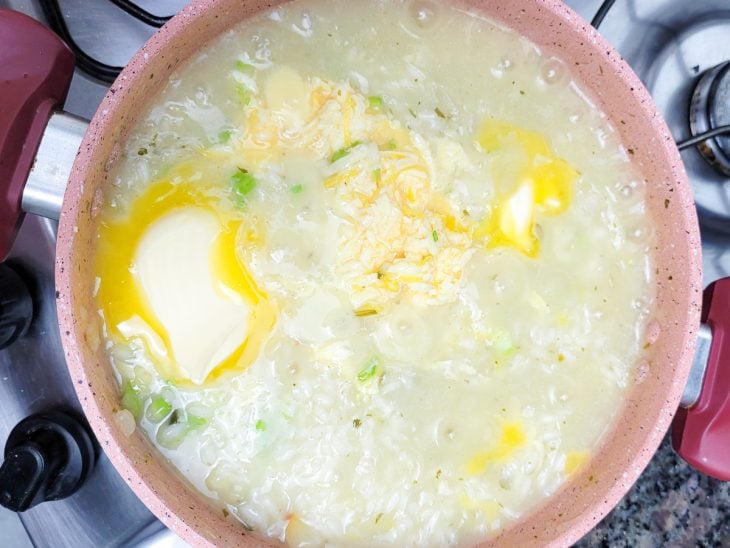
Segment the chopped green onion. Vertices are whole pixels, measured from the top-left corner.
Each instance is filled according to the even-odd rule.
[[[157,429],[156,439],[159,445],[167,449],[176,449],[181,445],[185,438],[190,432],[190,428],[186,423],[170,422],[165,422]]]
[[[380,110],[383,108],[384,104],[382,97],[376,96],[372,96],[368,97],[368,103],[370,108],[374,110]]]
[[[361,143],[360,141],[354,141],[350,146],[341,148],[333,153],[329,163],[334,163],[338,160],[348,155],[350,151]]]
[[[342,158],[346,156],[349,152],[350,151],[346,148],[342,148],[334,152],[331,158],[331,163],[333,163]]]
[[[187,419],[187,425],[192,428],[196,428],[199,427],[204,426],[208,423],[208,419],[204,417],[197,416],[192,414],[188,414]]]
[[[290,192],[293,194],[298,194],[302,192],[303,190],[303,185],[301,184],[297,184],[290,187]]]
[[[130,379],[130,383],[135,389],[140,397],[143,401],[148,397],[150,392],[149,387],[153,380],[152,374],[142,366],[136,366],[134,369],[134,378]]]
[[[145,415],[148,420],[154,424],[162,422],[172,411],[172,406],[162,395],[158,394],[153,396],[145,412]]]
[[[266,430],[266,426],[265,422],[261,419],[258,419],[255,424],[255,429],[260,432],[264,432]]]
[[[254,71],[255,67],[252,65],[241,60],[237,60],[235,64],[236,68],[241,71],[250,73]]]
[[[437,231],[434,229],[432,233],[432,237],[434,242],[438,242],[439,237]]]
[[[242,84],[238,84],[236,87],[236,92],[239,97],[244,105],[248,105],[250,103],[251,97],[248,89]]]
[[[185,413],[186,423],[191,431],[207,425],[212,414],[212,411],[205,405],[199,402],[192,402],[186,406],[184,411]]]
[[[133,386],[128,380],[123,384],[122,391],[121,403],[124,408],[131,412],[138,421],[142,414],[143,402],[138,389]]]
[[[380,360],[377,356],[373,356],[368,360],[364,366],[360,371],[357,376],[358,381],[365,382],[371,379],[376,375],[378,368],[380,364]]]
[[[353,425],[355,428],[359,428],[362,424],[362,422],[359,418],[355,418],[353,421]]]
[[[231,131],[229,130],[222,130],[218,135],[218,142],[222,144],[223,144],[227,143],[230,139],[231,135]]]
[[[231,178],[234,192],[241,198],[244,198],[254,190],[257,184],[256,179],[247,170],[240,168]]]
[[[512,355],[517,349],[514,345],[510,335],[505,331],[498,331],[492,338],[492,344],[498,355],[506,357]]]

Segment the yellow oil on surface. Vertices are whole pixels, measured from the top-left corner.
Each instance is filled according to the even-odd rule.
[[[509,422],[502,425],[502,434],[496,446],[492,449],[483,453],[478,454],[469,460],[466,467],[467,474],[478,475],[483,473],[491,463],[503,460],[510,457],[514,452],[526,442],[526,436],[522,427],[518,422]]]
[[[510,246],[533,258],[539,252],[539,243],[534,231],[536,217],[540,215],[556,215],[566,210],[570,204],[573,191],[573,185],[579,173],[564,160],[556,156],[545,137],[540,133],[522,128],[505,122],[489,120],[483,126],[477,140],[485,152],[493,154],[493,174],[497,191],[495,205],[491,215],[475,230],[475,237],[488,238],[488,247]]]
[[[586,451],[575,451],[567,453],[564,468],[564,473],[567,475],[571,475],[582,467],[587,461],[589,457],[589,453]]]
[[[462,493],[459,497],[459,503],[468,510],[474,510],[482,512],[482,513],[487,520],[491,522],[497,519],[501,515],[503,507],[496,500],[476,500]]]
[[[275,310],[246,269],[236,250],[236,238],[242,223],[241,218],[217,207],[204,185],[164,180],[152,185],[140,196],[134,200],[127,215],[120,219],[102,223],[99,228],[99,238],[95,258],[95,272],[100,281],[97,298],[108,329],[116,338],[123,338],[117,326],[135,316],[140,317],[162,341],[167,351],[167,358],[155,356],[155,364],[163,377],[167,380],[185,385],[190,382],[176,365],[168,335],[146,300],[142,289],[133,274],[136,249],[145,232],[154,222],[170,212],[186,207],[200,207],[212,212],[219,219],[221,230],[212,245],[210,259],[213,276],[218,283],[241,296],[253,309],[249,332],[243,343],[220,363],[207,377],[206,382],[212,381],[229,372],[242,370],[254,361],[265,338],[275,322]]]

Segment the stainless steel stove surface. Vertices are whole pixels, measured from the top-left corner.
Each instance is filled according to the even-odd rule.
[[[33,295],[35,307],[33,324],[28,334],[0,354],[0,444],[4,442],[12,428],[28,415],[51,408],[81,410],[65,366],[55,314],[54,265],[56,222],[29,215],[24,222],[7,263],[21,272]],[[186,545],[163,526],[135,496],[102,453],[92,473],[80,490],[67,499],[43,503],[18,515],[22,526],[18,527],[11,512],[0,507],[0,546],[36,546],[70,547],[141,546],[170,547]],[[124,65],[137,48],[152,35],[153,29],[126,15],[107,0],[60,0],[71,34],[83,49],[109,64]],[[108,86],[93,80],[76,70],[64,109],[88,120],[92,117]],[[0,6],[20,11],[45,22],[38,0],[0,0]],[[187,2],[179,0],[156,0],[139,3],[160,14],[173,14]]]
[[[730,3],[726,0],[629,0],[616,3],[599,29],[634,68],[653,95],[677,141],[690,136],[690,104],[698,81],[705,72],[730,60]],[[22,273],[34,296],[35,320],[28,335],[0,353],[0,440],[4,440],[15,424],[31,413],[54,407],[80,410],[63,359],[56,322],[53,273],[55,222],[28,215],[8,261]],[[60,546],[172,546],[185,544],[167,531],[136,498],[102,453],[94,470],[84,486],[68,499],[42,504],[18,515],[23,526],[18,528],[12,513],[0,508],[0,546]],[[122,65],[155,30],[121,12],[108,0],[60,0],[71,35],[84,51],[109,64]],[[695,194],[701,221],[705,284],[730,274],[730,177],[711,166],[694,146],[682,152]],[[90,119],[108,87],[76,70],[65,107],[68,112]],[[636,545],[638,537],[612,536],[611,530],[630,528],[625,520],[641,520],[629,511],[628,518],[609,517],[604,527],[583,542],[589,545]],[[657,480],[655,474],[669,474],[660,467],[665,465],[668,448],[662,450],[632,493],[638,493]],[[39,0],[0,0],[0,6],[22,11],[44,22]],[[159,16],[176,12],[185,2],[180,0],[148,0],[138,4]],[[600,0],[569,0],[568,4],[589,20],[600,6]],[[716,117],[730,116],[730,103],[721,105]],[[688,537],[692,544],[713,544],[713,539]],[[703,482],[686,470],[688,481]],[[657,544],[661,541],[646,524],[643,530],[650,531]],[[730,138],[718,143],[730,150]],[[716,502],[730,507],[730,499]]]

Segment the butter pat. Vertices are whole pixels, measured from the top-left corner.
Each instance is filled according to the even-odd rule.
[[[213,370],[246,341],[253,308],[238,293],[221,282],[213,268],[213,245],[221,230],[221,226],[214,214],[202,208],[187,207],[170,212],[153,223],[142,236],[135,253],[133,274],[152,313],[165,331],[173,358],[182,377],[196,384],[202,384]]]
[[[273,70],[264,85],[264,94],[268,107],[279,115],[284,117],[288,122],[298,126],[306,122],[312,113],[309,103],[309,93],[306,83],[297,72],[288,67],[282,67]]]

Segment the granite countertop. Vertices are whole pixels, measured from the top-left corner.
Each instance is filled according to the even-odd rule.
[[[703,475],[693,469],[674,453],[671,446],[671,438],[667,434],[659,449],[635,485],[610,514],[592,531],[577,544],[577,548],[602,547],[624,547],[639,548],[660,547],[730,547],[730,482],[723,482]]]

